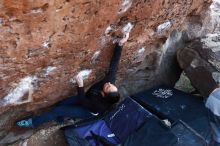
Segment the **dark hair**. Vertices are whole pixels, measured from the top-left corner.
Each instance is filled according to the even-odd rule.
[[[110,103],[113,104],[118,102],[120,98],[120,96],[119,92],[112,92],[108,93],[105,97],[105,98],[109,104]]]

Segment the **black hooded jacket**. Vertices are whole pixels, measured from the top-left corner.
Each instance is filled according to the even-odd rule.
[[[122,50],[122,46],[119,46],[119,44],[116,44],[114,48],[114,52],[110,62],[109,70],[105,77],[100,81],[91,86],[87,92],[85,94],[84,89],[84,87],[78,87],[78,95],[80,99],[79,102],[80,105],[85,108],[95,113],[103,113],[111,107],[114,103],[113,101],[117,102],[119,100],[115,101],[114,99],[109,99],[109,97],[106,97],[106,98],[102,96],[101,92],[105,83],[110,82],[111,84],[115,84],[117,71],[119,62],[120,60]]]

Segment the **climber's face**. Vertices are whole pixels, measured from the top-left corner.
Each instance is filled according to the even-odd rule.
[[[117,92],[118,91],[117,87],[109,82],[107,83],[105,83],[103,89],[104,93]]]

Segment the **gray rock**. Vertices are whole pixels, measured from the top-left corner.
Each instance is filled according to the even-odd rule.
[[[191,93],[191,92],[195,91],[194,87],[192,86],[190,80],[189,79],[183,71],[182,73],[179,80],[176,82],[175,87],[177,89],[187,93]]]
[[[204,96],[208,96],[216,87],[220,85],[220,74],[219,70],[220,56],[220,36],[219,32],[214,34],[209,34],[204,37],[200,39],[196,39],[188,43],[186,47],[178,51],[177,55],[178,61],[181,67],[189,78],[193,86]]]

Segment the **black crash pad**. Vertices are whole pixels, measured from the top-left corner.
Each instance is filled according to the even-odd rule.
[[[180,120],[184,122],[188,125],[193,129],[205,139],[208,141],[210,138],[211,132],[208,117],[207,110],[205,107],[203,99],[200,97],[194,96],[175,89],[170,87],[164,86],[159,86],[146,91],[141,92],[131,96],[134,100],[135,100],[152,113],[156,115],[161,119],[168,119],[173,123],[177,122]]]
[[[118,105],[118,107],[110,112],[104,117],[104,121],[105,121],[107,125],[112,131],[119,139],[119,140],[123,142],[126,138],[138,128],[146,121],[149,121],[147,120],[155,117],[152,114],[131,98],[128,97]]]
[[[174,135],[178,138],[177,144],[174,146],[206,146],[207,144],[206,140],[195,132],[194,130],[187,126],[188,125],[181,121],[180,121],[176,123],[172,126],[171,130]]]
[[[147,120],[145,124],[129,136],[126,140],[122,146],[177,146],[178,142],[178,138],[172,133],[171,129],[170,129],[162,124],[161,121],[154,117],[152,117]]]

